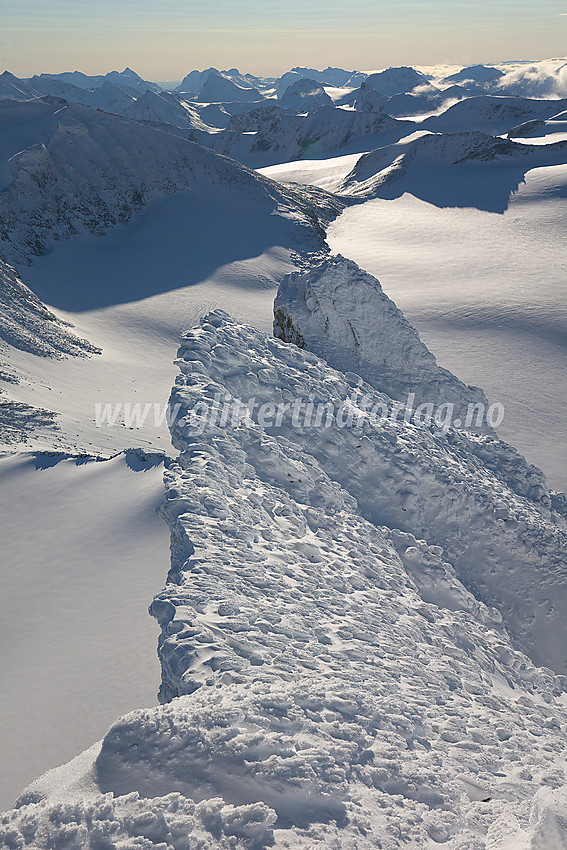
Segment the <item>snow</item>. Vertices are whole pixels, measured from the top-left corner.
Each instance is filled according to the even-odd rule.
[[[406,139],[395,145],[384,147],[364,155],[339,187],[339,193],[359,198],[384,197],[392,200],[407,191],[435,206],[448,207],[473,207],[495,213],[502,213],[507,209],[510,199],[524,181],[526,172],[542,166],[563,165],[567,160],[567,144],[563,142],[541,146],[533,146],[491,136],[478,132],[449,134],[423,134]]]
[[[159,674],[155,651],[157,632],[146,612],[148,599],[159,590],[167,564],[167,530],[155,511],[162,497],[163,458],[130,452],[105,461],[54,453],[14,455],[0,459],[3,568],[2,679],[6,688],[0,712],[3,740],[0,779],[1,808],[11,805],[26,784],[53,765],[66,761],[101,737],[118,714],[140,706],[155,705]]]
[[[441,363],[466,382],[483,387],[490,401],[503,403],[507,411],[499,433],[545,471],[555,488],[567,488],[567,440],[563,403],[567,387],[565,383],[565,325],[567,318],[564,283],[564,237],[562,224],[567,166],[556,166],[530,170],[499,216],[479,208],[441,208],[407,193],[391,201],[378,199],[346,210],[328,230],[328,241],[333,252],[342,253],[376,276]]]
[[[265,105],[257,110],[233,117],[226,131],[214,135],[194,134],[193,139],[252,167],[259,168],[296,159],[325,159],[340,152],[344,154],[364,151],[396,141],[411,132],[415,126],[413,122],[396,120],[382,113],[364,113],[344,110],[331,106],[323,106],[306,115],[292,115],[275,106],[271,108]],[[253,126],[258,129],[254,136],[245,134]]]
[[[324,259],[319,265],[287,276],[281,283],[275,302],[274,336],[299,345],[319,355],[335,368],[360,375],[374,387],[405,403],[411,393],[417,407],[428,402],[436,406],[448,403],[454,406],[455,417],[464,422],[470,405],[480,404],[488,410],[488,403],[482,391],[462,384],[455,376],[438,366],[433,356],[422,343],[417,333],[394,304],[384,293],[378,280],[360,269],[353,262],[338,256]],[[492,430],[485,420],[483,427]]]
[[[311,111],[325,105],[330,106],[333,102],[331,98],[320,84],[311,79],[299,79],[292,83],[282,94],[278,96],[278,102],[281,107],[297,113],[301,113]]]
[[[82,194],[83,175],[100,189],[100,174],[113,185],[113,199],[128,200],[133,181],[147,182],[175,167],[181,150],[188,150],[190,162],[182,180],[190,187],[162,197],[149,193],[141,210],[134,206],[127,224],[110,224],[102,236],[86,231],[51,242],[48,253],[30,257],[22,217],[12,235],[12,249],[33,262],[3,276],[6,347],[0,352],[3,400],[0,412],[3,451],[43,450],[69,454],[73,457],[38,473],[24,455],[10,479],[4,466],[1,518],[18,533],[3,534],[6,599],[14,598],[14,616],[22,617],[22,558],[30,600],[29,621],[20,653],[11,655],[16,672],[5,724],[9,731],[9,786],[2,789],[2,802],[7,806],[34,775],[66,759],[101,736],[120,711],[154,703],[159,676],[145,677],[155,658],[155,627],[145,611],[168,569],[165,525],[157,522],[152,514],[162,488],[159,466],[142,475],[153,482],[151,513],[144,513],[147,534],[140,529],[135,508],[148,491],[133,472],[114,461],[75,466],[72,458],[80,452],[107,457],[130,447],[172,453],[164,408],[175,373],[171,363],[181,332],[207,310],[220,305],[269,331],[275,290],[281,278],[295,267],[297,252],[322,245],[316,210],[323,197],[306,199],[194,145],[126,121],[79,107],[69,124],[82,126],[83,132],[72,135],[61,129],[73,109],[58,101],[21,104],[5,125],[6,156],[40,141],[53,152],[51,175],[60,188],[59,199],[68,209]],[[150,405],[145,423],[127,427],[123,410],[115,427],[96,427],[95,404]],[[17,195],[31,222],[40,220],[49,240],[49,192],[44,197],[30,182]],[[105,601],[112,588],[123,588],[136,611],[126,629],[118,597]],[[46,652],[63,663],[60,670],[43,673]],[[97,657],[96,643],[104,606],[105,646]],[[93,591],[90,584],[98,576],[91,565],[100,563],[98,574],[110,582]],[[57,620],[68,621],[72,633],[64,629],[58,639]],[[51,574],[58,585],[55,599],[46,580]],[[103,534],[107,524],[116,534]]]
[[[446,82],[452,69],[391,69],[376,73],[296,68],[278,80],[216,69],[192,73],[182,82],[199,100],[162,91],[133,73],[41,75],[36,85],[2,74],[0,111],[3,238],[1,266],[0,419],[3,452],[0,464],[5,580],[4,678],[11,686],[0,720],[8,735],[1,796],[8,805],[34,775],[88,749],[32,783],[0,821],[0,845],[65,850],[71,847],[284,848],[446,847],[453,850],[562,850],[567,844],[566,498],[547,485],[566,485],[565,391],[564,206],[566,172],[562,62],[556,62],[469,69],[481,98]],[[455,419],[416,417],[403,405],[410,392],[412,408],[454,402],[460,418],[471,401],[506,409],[499,432],[528,456],[489,433],[469,432]],[[336,103],[296,117],[271,104],[286,87],[304,93],[306,76],[310,92]],[[117,405],[117,424],[97,426],[95,404]],[[199,141],[250,165],[269,165],[258,174],[192,142]],[[223,401],[231,404],[229,419],[202,419]],[[137,404],[147,418],[127,420],[126,408]],[[171,385],[171,440],[164,406]],[[157,704],[156,639],[162,680]],[[549,99],[496,96],[519,92]]]
[[[253,87],[244,87],[217,73],[213,70],[207,76],[203,85],[199,90],[195,99],[203,103],[234,102],[246,102],[261,101],[263,98],[259,91]]]
[[[36,355],[58,357],[67,354],[83,356],[100,353],[100,349],[93,346],[86,340],[76,337],[59,318],[45,308],[41,301],[29,288],[24,285],[13,268],[0,261],[0,309],[2,313],[3,324],[0,330],[0,351],[7,345]]]
[[[509,97],[489,95],[480,95],[468,98],[450,106],[442,114],[426,119],[423,123],[423,127],[434,132],[447,132],[480,131],[494,135],[505,133],[520,122],[536,118],[543,119],[552,117],[567,106],[567,102],[563,100],[532,99],[519,97]]]
[[[483,84],[497,81],[504,76],[504,72],[496,68],[483,65],[475,65],[464,68],[460,71],[446,77],[444,82],[464,84],[465,85],[470,82]]]
[[[60,106],[56,115],[52,103],[15,104],[5,123],[20,132],[19,111],[24,112],[27,149],[16,159],[15,179],[2,198],[12,229],[3,245],[5,252],[34,264],[24,267],[23,284],[28,284],[57,317],[75,326],[74,335],[88,340],[103,353],[85,361],[42,362],[29,351],[10,350],[6,364],[21,380],[9,386],[10,412],[18,404],[22,444],[36,448],[109,453],[132,445],[167,449],[169,438],[166,425],[153,410],[163,410],[172,379],[171,356],[181,332],[203,312],[220,303],[266,328],[270,326],[274,290],[282,276],[293,269],[296,251],[320,249],[322,231],[317,216],[324,221],[340,210],[340,204],[320,193],[299,195],[185,140],[80,106]],[[139,429],[96,427],[95,404],[150,404],[150,415]],[[47,427],[28,433],[34,423],[29,408],[42,408]],[[141,345],[149,354],[141,373],[137,359]],[[34,130],[43,141],[35,144]],[[226,235],[219,245],[219,232]]]
[[[360,158],[360,153],[356,153],[316,160],[304,159],[300,161],[270,166],[258,169],[259,173],[274,180],[284,183],[294,183],[311,185],[322,188],[330,192],[335,192]]]
[[[26,838],[39,848],[94,844],[104,837],[116,843],[142,839],[168,847],[188,846],[187,839],[204,847],[357,847],[446,846],[449,850],[512,846],[520,839],[530,846],[558,850],[565,839],[565,708],[561,680],[544,668],[536,668],[511,642],[498,611],[475,598],[455,572],[452,552],[369,517],[381,487],[369,488],[364,476],[378,454],[384,463],[379,480],[407,487],[408,472],[427,459],[430,474],[422,483],[429,489],[457,463],[454,473],[476,505],[474,524],[457,508],[461,532],[491,541],[491,552],[509,555],[510,528],[496,509],[502,501],[548,531],[559,532],[544,503],[511,489],[503,476],[505,448],[492,440],[455,434],[451,440],[402,422],[376,428],[365,418],[360,428],[293,427],[289,412],[278,426],[260,425],[260,415],[224,427],[207,423],[203,434],[190,423],[195,404],[218,394],[278,403],[298,393],[338,401],[352,399],[358,385],[310,353],[271,338],[216,311],[183,338],[177,361],[181,372],[173,391],[190,420],[173,425],[173,442],[182,454],[167,465],[164,512],[172,531],[172,567],[167,584],[151,607],[161,626],[162,706],[125,714],[84,758],[34,783],[3,820],[6,840],[14,843]],[[458,492],[446,483],[440,491],[439,518]],[[537,584],[530,570],[517,564],[512,578]],[[526,592],[514,597],[528,612],[532,597]],[[510,468],[523,478],[517,456]],[[359,383],[358,389],[386,398]]]
[[[375,90],[382,95],[388,97],[404,92],[409,92],[420,86],[428,86],[428,80],[421,72],[417,71],[413,68],[402,66],[404,67],[391,68],[368,76],[365,81],[366,86]]]

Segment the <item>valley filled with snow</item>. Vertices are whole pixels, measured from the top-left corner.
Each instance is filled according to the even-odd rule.
[[[169,91],[133,72],[0,75],[0,505],[4,591],[0,847],[45,850],[132,848],[447,848],[451,850],[564,850],[567,846],[567,436],[565,417],[567,330],[567,60],[461,68],[295,69],[270,79],[232,70],[192,70]]]

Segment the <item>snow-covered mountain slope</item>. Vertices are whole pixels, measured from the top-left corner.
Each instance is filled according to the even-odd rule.
[[[263,100],[262,94],[255,88],[250,86],[244,87],[221,75],[212,70],[207,75],[203,85],[199,90],[195,98],[198,101],[205,103],[232,102],[255,102]]]
[[[156,93],[149,91],[119,112],[122,116],[139,121],[151,122],[157,125],[166,124],[183,128],[192,128],[205,131],[211,130],[200,117],[198,110],[171,93],[165,92]]]
[[[507,207],[511,196],[523,181],[527,171],[540,167],[567,164],[567,143],[559,142],[547,145],[527,145],[477,132],[467,132],[452,134],[425,134],[405,140],[401,143],[381,148],[362,156],[339,189],[340,193],[361,198],[380,197],[393,199],[408,192],[439,207],[460,207],[471,206],[494,212],[503,212]]]
[[[325,91],[321,84],[313,80],[303,78],[296,81],[286,88],[284,92],[278,97],[278,102],[281,107],[297,113],[309,112],[324,106],[332,106],[332,99]]]
[[[255,88],[264,90],[272,85],[273,80],[269,79],[268,80],[249,74],[242,73],[236,68],[221,71],[215,68],[211,67],[202,71],[194,70],[187,74],[176,89],[179,92],[189,95],[197,95],[201,90],[209,77],[221,77],[233,83],[237,86],[244,89]]]
[[[353,75],[360,72],[350,71],[341,68],[329,67],[321,71],[312,68],[298,67],[293,67],[292,72],[300,75],[304,78],[308,78],[316,81],[324,85],[336,87],[341,87],[349,85],[349,81],[352,79]]]
[[[553,535],[557,533],[543,503],[509,488],[501,464],[508,450],[496,442],[455,433],[450,439],[400,422],[375,428],[363,415],[360,428],[293,426],[289,410],[272,428],[259,411],[223,426],[192,419],[198,406],[218,396],[279,404],[298,395],[356,407],[357,389],[351,377],[337,373],[312,354],[267,337],[216,312],[184,337],[177,362],[181,370],[173,392],[186,417],[175,424],[172,437],[181,454],[167,469],[164,511],[172,532],[172,566],[167,585],[151,607],[161,625],[162,699],[171,701],[157,709],[136,711],[116,721],[98,748],[33,784],[3,820],[4,841],[60,850],[72,838],[83,847],[104,837],[118,843],[142,840],[177,848],[192,841],[204,848],[384,848],[444,846],[451,850],[496,850],[505,847],[559,850],[567,835],[564,817],[566,760],[564,680],[532,664],[511,642],[498,611],[485,605],[461,584],[447,551],[371,515],[371,501],[397,480],[407,505],[407,472],[427,463],[424,485],[433,490],[438,474],[464,534],[490,541],[490,547],[470,553],[483,569],[517,532],[503,520],[501,501]],[[530,569],[515,564],[511,579],[536,583]],[[475,522],[463,522],[464,491],[475,504]],[[368,474],[378,454],[383,463],[370,488]],[[460,496],[449,480],[454,474],[462,481]],[[440,498],[438,518],[449,503]]]
[[[161,589],[168,562],[168,531],[155,511],[163,497],[163,458],[133,450],[103,462],[92,457],[51,453],[15,455],[0,458],[0,511],[2,530],[3,599],[1,676],[7,698],[1,700],[2,756],[0,763],[0,810],[10,806],[28,783],[49,768],[68,760],[100,738],[117,715],[138,707],[155,705],[160,675],[155,649],[159,629],[147,614],[148,600]]]
[[[230,188],[234,195],[246,196],[254,203],[263,204],[293,216],[292,207],[303,208],[303,219],[307,227],[312,227],[314,209],[297,194],[282,188],[234,163],[183,139],[75,104],[60,106],[54,110],[52,103],[43,103],[35,117],[36,127],[27,128],[30,139],[37,127],[39,139],[10,158],[11,181],[0,197],[0,218],[3,238],[2,255],[8,261],[29,262],[32,257],[42,255],[57,241],[81,233],[104,234],[118,224],[124,224],[153,201],[166,198],[182,190],[209,192],[211,184]],[[27,116],[28,104],[13,104],[3,124],[9,136],[13,125],[19,131],[21,110]]]
[[[322,188],[330,192],[335,192],[360,158],[360,154],[356,153],[322,159],[294,161],[258,169],[258,172],[279,182],[314,186]]]
[[[4,71],[0,76],[0,99],[21,100],[26,100],[38,96],[39,92],[34,89],[26,82],[16,77],[8,71]]]
[[[496,82],[504,76],[504,72],[498,68],[482,65],[472,65],[464,68],[460,71],[446,77],[442,82],[452,84],[456,83],[466,86],[470,84],[479,85],[490,84]]]
[[[524,122],[514,127],[508,132],[507,136],[517,141],[527,140],[528,144],[547,144],[562,141],[567,141],[567,112],[563,112],[546,120],[535,119],[531,121]]]
[[[148,90],[161,91],[161,87],[156,83],[142,79],[136,72],[129,68],[125,68],[123,72],[112,71],[104,75],[86,75],[78,71],[55,74],[41,73],[40,78],[50,79],[64,83],[69,83],[74,86],[88,90],[92,90],[101,86],[107,81],[115,84],[130,92],[136,96],[140,96]]]
[[[411,121],[398,121],[382,113],[367,113],[348,111],[330,106],[324,106],[305,116],[292,115],[277,107],[264,107],[260,109],[234,116],[226,131],[208,136],[197,134],[191,137],[200,143],[210,145],[213,149],[255,168],[297,159],[321,159],[340,152],[347,153],[366,151],[381,144],[388,144],[405,136],[416,127]],[[252,134],[249,128],[255,126],[259,129]]]
[[[443,91],[432,85],[420,86],[409,92],[404,92],[388,97],[380,93],[363,82],[359,88],[353,92],[348,99],[357,111],[367,112],[382,111],[394,118],[415,117],[420,120],[432,114],[445,110],[460,100],[470,97],[470,93],[458,85],[451,86]]]
[[[381,94],[363,81],[359,89],[352,93],[352,102],[356,110],[362,112],[381,112],[389,98]]]
[[[39,356],[60,358],[66,355],[83,356],[100,353],[100,349],[85,340],[78,337],[70,330],[70,325],[49,311],[36,295],[20,280],[15,269],[0,260],[0,364],[5,358],[7,345]]]
[[[86,89],[81,86],[75,85],[65,79],[55,78],[42,74],[42,75],[31,77],[27,84],[40,96],[45,97],[53,97],[62,98],[70,102],[88,104],[94,90]]]
[[[489,95],[480,95],[462,100],[446,109],[442,114],[427,118],[422,124],[423,128],[436,132],[449,132],[480,131],[496,135],[505,133],[518,123],[536,118],[543,119],[551,117],[567,107],[567,100],[541,100],[518,97],[504,97]]]
[[[21,260],[20,277],[58,317],[76,326],[75,335],[88,339],[103,355],[78,361],[44,362],[31,352],[10,349],[5,372],[22,380],[5,386],[10,415],[17,408],[24,445],[35,448],[110,453],[126,447],[167,448],[169,440],[164,407],[171,379],[170,352],[183,328],[212,306],[221,305],[269,329],[274,291],[282,277],[296,267],[298,253],[322,248],[323,224],[343,208],[340,202],[321,192],[289,190],[195,144],[123,119],[78,106],[46,101],[10,105],[4,118],[6,160],[25,149],[5,167],[12,182],[0,197],[5,252]],[[112,427],[96,426],[95,405],[119,404],[118,423]],[[135,419],[128,427],[128,408],[146,410],[146,419]],[[140,368],[137,359],[141,346],[149,355]]]
[[[340,371],[357,373],[374,387],[406,403],[411,392],[416,406],[431,403],[436,407],[445,403],[453,404],[455,417],[464,424],[470,405],[480,404],[486,411],[489,405],[483,391],[465,385],[447,370],[440,368],[413,328],[391,300],[384,293],[378,280],[362,270],[355,263],[340,256],[327,257],[318,265],[286,276],[280,285],[274,307],[274,336],[314,352]],[[484,418],[480,424],[481,430],[492,430]]]
[[[101,109],[110,113],[121,114],[136,101],[136,98],[118,85],[110,81],[106,81],[92,92],[88,92],[84,100],[80,101],[94,109]],[[71,101],[72,98],[65,98]]]
[[[435,112],[441,112],[448,109],[452,105],[470,96],[466,90],[456,85],[442,91],[431,87],[424,90],[418,88],[412,93],[402,93],[389,98],[384,108],[385,112],[393,117],[422,117]]]
[[[186,75],[177,88],[177,91],[187,95],[196,95],[204,85],[209,74],[213,72],[218,74],[219,72],[212,67],[203,71],[193,70]]]
[[[429,81],[422,73],[410,67],[403,66],[388,69],[368,76],[365,81],[367,86],[374,89],[383,96],[390,97],[397,94],[405,92],[410,92],[418,87],[429,86]]]

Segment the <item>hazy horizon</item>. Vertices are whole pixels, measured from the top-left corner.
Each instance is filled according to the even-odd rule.
[[[80,70],[88,74],[102,74],[129,66],[146,79],[166,81],[181,79],[191,68],[237,68],[254,74],[276,76],[296,65],[324,68],[329,65],[368,70],[395,65],[462,65],[526,60],[537,61],[564,55],[567,30],[567,0],[544,0],[537,6],[527,0],[481,0],[456,3],[440,0],[425,3],[420,0],[354,0],[348,9],[336,0],[292,0],[267,6],[257,0],[226,0],[212,9],[192,1],[168,0],[159,7],[148,0],[122,0],[117,5],[108,0],[101,0],[95,5],[85,0],[54,0],[48,7],[39,0],[5,0],[0,15],[0,52],[3,66],[18,76],[29,77],[41,72],[52,73]]]

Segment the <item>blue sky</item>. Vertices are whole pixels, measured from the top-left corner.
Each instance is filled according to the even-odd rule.
[[[567,0],[372,0],[290,0],[274,2],[267,0],[201,0],[114,0],[0,0],[0,64],[20,76],[79,69],[87,73],[102,73],[129,65],[148,79],[175,80],[194,67],[233,67],[259,74],[278,74],[298,63],[325,68],[328,64],[367,70],[397,64],[459,64],[564,56],[567,49]]]

